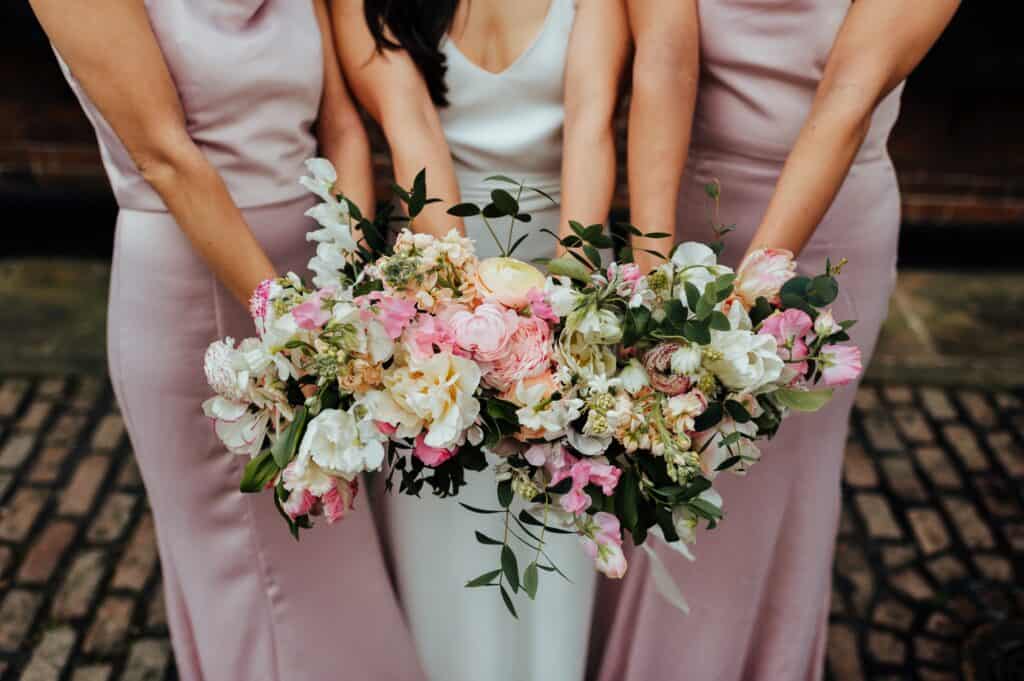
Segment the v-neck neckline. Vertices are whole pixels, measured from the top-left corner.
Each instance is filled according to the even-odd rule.
[[[560,0],[550,0],[549,6],[543,22],[535,36],[523,51],[507,66],[499,71],[492,71],[482,66],[467,56],[449,34],[444,38],[457,56],[475,70],[495,78],[504,76],[514,69],[532,53],[545,36],[552,21],[556,4]]]

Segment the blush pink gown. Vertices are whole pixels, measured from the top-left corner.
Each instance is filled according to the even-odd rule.
[[[634,551],[629,572],[622,583],[603,582],[592,645],[591,666],[598,681],[812,681],[822,676],[834,545],[840,505],[840,474],[855,386],[846,386],[822,413],[789,419],[747,477],[722,476],[718,481],[725,501],[726,519],[718,529],[699,535],[693,564],[662,547],[659,551],[692,608],[688,616],[677,611],[656,592],[645,555]],[[845,0],[703,0],[699,3],[703,62],[692,148],[680,198],[679,224],[684,239],[709,240],[708,201],[702,186],[716,178],[721,184],[721,221],[738,227],[727,239],[726,263],[735,266],[760,223],[787,155],[808,113],[831,46],[850,4]],[[842,292],[835,306],[837,319],[858,318],[851,335],[870,359],[894,282],[900,214],[899,191],[885,143],[899,111],[899,91],[880,103],[869,134],[840,193],[800,259],[801,272],[823,272],[826,256],[850,261],[840,280]]]
[[[119,140],[69,72],[67,76],[96,129],[104,162],[121,209],[117,224],[109,307],[108,335],[110,373],[148,493],[156,525],[170,630],[180,678],[184,681],[233,681],[330,679],[414,681],[423,677],[386,572],[371,513],[364,502],[339,526],[317,528],[298,543],[292,539],[268,496],[241,495],[237,487],[244,461],[224,452],[199,406],[209,393],[203,374],[203,353],[209,341],[229,335],[239,338],[255,334],[247,314],[203,264],[155,192],[144,182]],[[310,130],[318,111],[322,87],[321,40],[310,0],[149,0],[147,11],[183,103],[189,132],[222,175],[248,223],[280,271],[303,272],[311,250],[304,237],[309,225],[302,214],[313,202],[298,184],[303,160],[315,154],[317,144]]]

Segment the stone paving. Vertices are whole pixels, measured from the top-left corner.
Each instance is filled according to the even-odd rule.
[[[829,681],[932,681],[1020,679],[1024,663],[1024,406],[1018,393],[870,383],[859,390],[845,467],[844,508],[836,561],[828,671]],[[0,681],[162,681],[175,678],[166,632],[152,522],[124,428],[106,380],[86,375],[69,377],[4,378],[0,386]]]

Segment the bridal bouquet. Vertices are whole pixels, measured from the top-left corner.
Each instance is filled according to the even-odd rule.
[[[701,520],[711,529],[723,518],[723,500],[713,484],[721,472],[744,473],[760,458],[757,441],[773,436],[790,410],[814,411],[827,404],[833,387],[850,382],[861,372],[859,352],[845,333],[853,322],[835,320],[828,306],[837,298],[839,264],[814,277],[798,276],[791,253],[771,249],[752,252],[736,272],[717,262],[721,244],[684,243],[646,277],[631,262],[604,263],[602,254],[626,237],[572,222],[573,234],[558,241],[567,253],[546,263],[547,274],[514,258],[513,226],[531,219],[518,208],[523,191],[540,191],[496,175],[513,190],[495,189],[488,205],[460,204],[448,212],[459,217],[481,216],[504,255],[479,261],[472,243],[454,231],[440,238],[403,229],[392,246],[385,236],[395,217],[386,211],[371,222],[331,188],[337,176],[327,161],[314,160],[304,184],[324,200],[309,213],[322,227],[308,236],[317,243],[312,288],[293,275],[260,286],[251,305],[260,337],[211,344],[205,364],[215,396],[204,404],[228,450],[250,456],[240,488],[249,493],[273,487],[273,496],[294,533],[320,516],[333,523],[351,509],[359,473],[387,468],[389,489],[398,476],[398,492],[419,495],[426,485],[439,497],[456,496],[469,472],[494,468],[497,508],[464,507],[475,513],[504,514],[506,531],[501,539],[477,532],[477,542],[498,547],[498,567],[468,582],[471,587],[496,587],[514,615],[510,590],[536,597],[539,571],[560,572],[544,551],[547,533],[576,534],[602,574],[623,577],[627,567],[622,545],[626,536],[639,546],[652,534],[689,557]],[[422,173],[409,191],[395,188],[412,221],[429,202]],[[521,571],[511,541],[524,543],[536,556]],[[508,241],[499,239],[493,225],[508,219]]]

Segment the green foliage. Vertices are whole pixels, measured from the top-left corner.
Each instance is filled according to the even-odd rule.
[[[240,491],[244,493],[258,493],[264,490],[269,483],[274,479],[281,470],[277,465],[273,457],[271,450],[267,449],[249,461],[245,467],[240,484]]]
[[[303,406],[296,409],[294,419],[287,429],[278,438],[271,449],[274,461],[280,469],[284,469],[293,459],[305,429],[308,412],[306,408]]]

